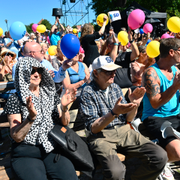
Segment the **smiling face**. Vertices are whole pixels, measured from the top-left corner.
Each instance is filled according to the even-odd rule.
[[[30,87],[35,87],[39,86],[40,82],[41,82],[43,69],[42,68],[38,68],[34,67],[33,66],[30,78]]]

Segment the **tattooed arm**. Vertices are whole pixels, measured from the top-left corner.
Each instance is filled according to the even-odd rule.
[[[143,75],[142,84],[146,89],[146,91],[147,97],[148,97],[152,107],[155,109],[157,109],[168,102],[174,95],[180,87],[180,74],[179,76],[177,72],[174,78],[173,85],[169,87],[166,91],[162,92],[160,92],[160,81],[158,76],[155,70],[151,67],[147,69]]]

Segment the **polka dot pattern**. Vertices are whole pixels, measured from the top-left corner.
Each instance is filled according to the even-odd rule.
[[[51,152],[54,148],[54,141],[47,135],[54,126],[59,117],[57,106],[60,102],[58,95],[56,94],[54,81],[52,79],[50,75],[47,71],[36,59],[29,57],[25,57],[19,61],[16,68],[15,77],[15,87],[17,92],[10,97],[7,102],[5,110],[5,114],[22,114],[22,121],[26,119],[29,113],[26,107],[26,97],[32,96],[32,101],[36,110],[38,113],[35,120],[30,129],[23,142],[34,145],[38,144],[42,144],[44,148],[47,153]],[[39,97],[35,96],[29,89],[30,82],[30,78],[32,67],[43,68],[42,79],[40,85],[40,90]]]

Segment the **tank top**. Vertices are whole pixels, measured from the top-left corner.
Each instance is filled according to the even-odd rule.
[[[179,108],[179,91],[177,91],[174,95],[170,100],[170,101],[163,105],[157,109],[154,109],[151,105],[146,93],[145,94],[143,100],[143,110],[142,121],[148,117],[150,116],[163,117],[167,117],[179,114],[180,113]],[[175,75],[175,74],[177,70],[174,65],[171,68],[173,73],[173,77],[172,80],[168,80],[166,76],[162,73],[157,64],[156,62],[155,64],[150,67],[152,67],[154,68],[160,80],[160,92],[164,92],[165,91],[171,86],[172,86]]]
[[[70,79],[71,83],[72,84],[76,83],[84,79],[86,75],[84,69],[85,71],[85,68],[83,64],[84,63],[78,62],[79,70],[78,68],[78,73],[73,69],[71,67],[67,69]],[[81,87],[81,88],[84,87],[86,83],[84,83]]]

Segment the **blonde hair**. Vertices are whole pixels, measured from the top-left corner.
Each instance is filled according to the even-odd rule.
[[[94,26],[88,23],[84,24],[84,25],[81,30],[81,34],[80,41],[81,43],[82,38],[86,35],[91,34],[94,29]]]

